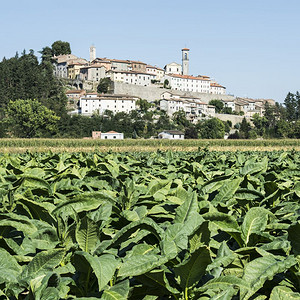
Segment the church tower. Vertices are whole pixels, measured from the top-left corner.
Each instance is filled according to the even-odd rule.
[[[191,50],[187,48],[183,48],[182,51],[182,75],[188,75],[189,73],[189,50]]]
[[[96,50],[95,46],[91,46],[90,49],[90,62],[94,61],[96,58]]]

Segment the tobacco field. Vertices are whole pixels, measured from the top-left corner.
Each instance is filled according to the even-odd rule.
[[[0,299],[34,299],[38,300],[63,299],[142,299],[146,300],[165,299],[230,299],[273,300],[300,299],[300,152],[211,152],[201,149],[194,152],[106,153],[97,152],[0,154]]]

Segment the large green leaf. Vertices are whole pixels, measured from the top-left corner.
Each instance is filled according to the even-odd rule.
[[[90,252],[94,250],[98,241],[98,229],[99,225],[87,217],[85,216],[84,218],[80,220],[79,224],[77,226],[75,234],[76,240],[78,243],[81,249],[86,252]]]
[[[54,210],[55,206],[52,204],[48,202],[44,203],[45,202],[39,203],[39,202],[28,199],[21,197],[17,199],[16,204],[20,203],[23,206],[28,209],[29,213],[30,211],[31,218],[41,220],[53,225],[55,224],[55,220],[51,214],[50,212]]]
[[[136,254],[134,258],[131,257],[127,259],[125,258],[124,262],[121,266],[118,273],[118,276],[122,277],[131,276],[135,276],[143,274],[148,272],[155,268],[156,268],[166,263],[168,260],[166,257],[162,256],[154,255],[150,254],[148,255],[137,255]]]
[[[54,268],[59,265],[63,258],[65,254],[65,250],[63,249],[52,249],[47,251],[43,251],[34,256],[34,257],[31,262],[27,265],[24,268],[20,278],[23,280],[24,279],[27,281],[35,278],[39,276],[44,275],[49,271],[53,271]]]
[[[110,202],[114,203],[115,201],[114,197],[115,193],[110,191],[105,190],[107,191],[97,192],[86,192],[74,197],[74,198],[67,201],[63,202],[56,207],[52,213],[55,214],[65,213],[66,214],[73,214],[75,210],[75,212],[80,213],[78,212],[88,211],[96,209],[102,204],[106,202]]]
[[[244,279],[234,276],[230,275],[226,275],[221,277],[210,280],[199,289],[201,291],[210,290],[208,289],[225,291],[228,289],[232,287],[238,287],[239,289],[248,291],[250,287],[248,283]]]
[[[240,171],[241,176],[242,175],[253,174],[260,172],[264,172],[267,170],[268,164],[268,158],[266,157],[264,157],[261,162],[255,162],[252,160],[247,160],[244,166]]]
[[[128,299],[129,289],[129,280],[125,280],[125,281],[120,282],[117,284],[104,291],[101,298],[103,300],[124,300]]]
[[[241,228],[242,234],[242,238],[244,242],[245,245],[248,246],[250,239],[251,234],[255,234],[253,233],[259,234],[263,232],[267,225],[268,219],[268,213],[266,209],[259,207],[253,207],[247,212],[242,225]]]
[[[33,225],[29,218],[21,215],[19,215],[12,213],[1,213],[0,216],[0,227],[12,227],[16,229],[17,230],[29,235],[32,234],[37,231],[37,227]]]
[[[300,293],[294,292],[289,288],[284,286],[276,286],[272,291],[269,300],[288,300],[286,299],[293,300],[299,300],[300,298]]]
[[[229,181],[225,181],[225,182],[220,189],[219,193],[214,197],[211,202],[214,204],[223,203],[225,203],[233,197],[235,193],[238,189],[241,182],[242,182],[243,178],[237,178]]]
[[[270,255],[268,256],[260,257],[251,261],[245,266],[244,270],[244,274],[242,278],[244,280],[249,284],[250,288],[245,297],[245,299],[249,299],[253,295],[261,288],[263,287],[264,283],[268,280],[272,280],[275,275],[284,272],[288,271],[293,265],[297,264],[297,260],[292,256],[287,257],[286,259],[280,260]]]
[[[19,274],[20,274],[22,270],[21,266],[17,263],[16,259],[5,250],[0,248],[0,284],[4,283],[5,282],[17,282],[17,278]]]
[[[108,283],[112,278],[115,272],[118,265],[118,263],[113,255],[107,254],[102,255],[98,257],[99,256],[93,256],[85,252],[79,251],[81,252],[77,251],[75,257],[75,262],[78,256],[81,256],[88,263],[94,272],[97,278],[99,291],[103,290],[103,289]],[[80,265],[79,268],[81,267]]]
[[[195,284],[199,282],[205,273],[207,266],[211,263],[211,259],[209,250],[205,247],[201,247],[191,254],[189,258],[178,266],[174,267],[174,272],[177,279],[179,283],[183,290],[187,290]]]

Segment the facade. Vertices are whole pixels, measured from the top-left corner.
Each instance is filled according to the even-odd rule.
[[[215,117],[215,107],[208,104],[204,102],[199,98],[184,96],[177,95],[170,92],[164,92],[161,96],[160,105],[160,109],[165,111],[170,117],[176,112],[180,111],[180,110],[185,112],[187,118],[191,121],[197,120],[203,117]]]
[[[111,63],[111,70],[116,71],[130,71],[132,69],[130,61],[126,60],[109,59],[109,60]]]
[[[165,74],[176,74],[181,75],[182,73],[182,65],[179,64],[175,62],[171,62],[173,63],[167,64],[164,68]]]
[[[84,65],[88,63],[85,59],[79,58],[76,56],[72,54],[66,54],[68,55],[64,55],[54,56],[53,59],[55,61],[54,66],[54,75],[57,77],[64,78],[68,78],[68,66],[74,64],[78,63]]]
[[[116,139],[121,140],[119,139],[124,139],[124,135],[123,133],[119,133],[114,131],[110,131],[105,133],[103,133],[100,131],[93,131],[92,134],[92,138],[95,139]]]
[[[84,80],[94,81],[96,82],[100,81],[101,78],[105,78],[106,76],[106,69],[103,65],[99,64],[92,64],[92,65],[84,67],[80,68],[79,79]]]
[[[106,111],[110,111],[114,113],[123,112],[128,113],[131,111],[136,109],[136,101],[139,99],[136,97],[132,97],[125,95],[100,95],[96,93],[87,93],[85,96],[80,98],[79,103],[79,113],[86,116],[90,116],[96,113],[103,115]]]
[[[171,88],[171,89],[175,90],[191,92],[208,93],[210,92],[210,79],[206,77],[198,77],[185,75],[171,74],[167,74],[169,75],[165,75],[165,79],[167,79]]]
[[[183,140],[184,138],[184,133],[182,131],[172,130],[166,130],[158,134],[158,138],[161,139],[178,139]]]
[[[72,62],[68,64],[67,68],[68,78],[71,79],[75,79],[79,78],[81,68],[87,65],[85,63],[73,62]]]
[[[225,87],[221,85],[216,82],[211,81],[210,84],[210,93],[213,94],[220,94],[225,95],[226,93],[226,89]]]
[[[130,61],[131,65],[131,69],[132,71],[145,73],[148,71],[146,70],[147,64],[139,61]]]
[[[182,51],[182,75],[188,75],[189,73],[189,49],[187,48],[183,48]]]
[[[111,65],[112,65],[110,60],[106,58],[97,58],[90,63],[92,64],[96,64],[100,66],[104,66],[106,70],[107,71],[111,70]]]
[[[162,80],[164,76],[164,70],[159,68],[155,66],[147,65],[146,68],[146,72],[155,76],[155,79],[159,81],[163,81]]]
[[[108,131],[110,132],[102,133],[101,134],[101,139],[116,139],[121,140],[119,139],[124,139],[124,135],[123,133],[119,133],[114,131]]]
[[[112,81],[121,82],[129,84],[139,85],[144,86],[148,86],[151,84],[151,80],[155,79],[155,75],[154,75],[147,73],[138,72],[130,71],[115,71],[111,70],[107,72],[107,77],[109,77]]]

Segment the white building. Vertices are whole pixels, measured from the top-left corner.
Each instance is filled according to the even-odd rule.
[[[175,62],[171,62],[173,63],[167,64],[164,68],[165,74],[176,74],[181,75],[182,73],[182,65]]]
[[[191,92],[208,93],[210,92],[210,79],[207,77],[192,76],[175,74],[168,74],[164,76],[169,82],[171,89],[175,90]]]
[[[110,77],[111,80],[115,82],[120,82],[130,84],[145,86],[149,86],[151,84],[151,80],[155,79],[155,75],[154,74],[144,73],[132,71],[115,71],[111,70],[107,72],[107,77]]]
[[[111,131],[104,133],[103,133],[100,131],[93,131],[92,134],[92,138],[95,139],[116,139],[121,140],[119,139],[124,139],[124,135],[123,133],[119,133],[115,131]]]
[[[199,98],[187,96],[182,96],[169,92],[165,92],[161,94],[160,109],[165,111],[170,117],[176,112],[181,110],[185,112],[188,119],[191,120],[206,116],[207,117],[215,117],[215,107],[208,104],[204,102]]]
[[[146,72],[155,76],[155,79],[159,81],[163,81],[162,80],[164,76],[164,70],[159,68],[155,66],[147,65],[146,68]]]
[[[79,110],[80,114],[87,116],[91,116],[95,113],[102,115],[107,111],[111,111],[115,114],[121,112],[129,113],[131,111],[136,109],[136,101],[140,98],[123,95],[110,95],[106,94],[104,95],[100,95],[96,93],[87,93],[85,96],[80,98],[79,103]]]
[[[226,93],[226,89],[225,87],[221,85],[216,82],[211,81],[210,84],[210,93],[213,94],[218,94],[225,95]]]
[[[183,140],[184,138],[184,133],[182,131],[174,130],[164,130],[164,131],[158,134],[158,138],[161,139],[178,139]]]

